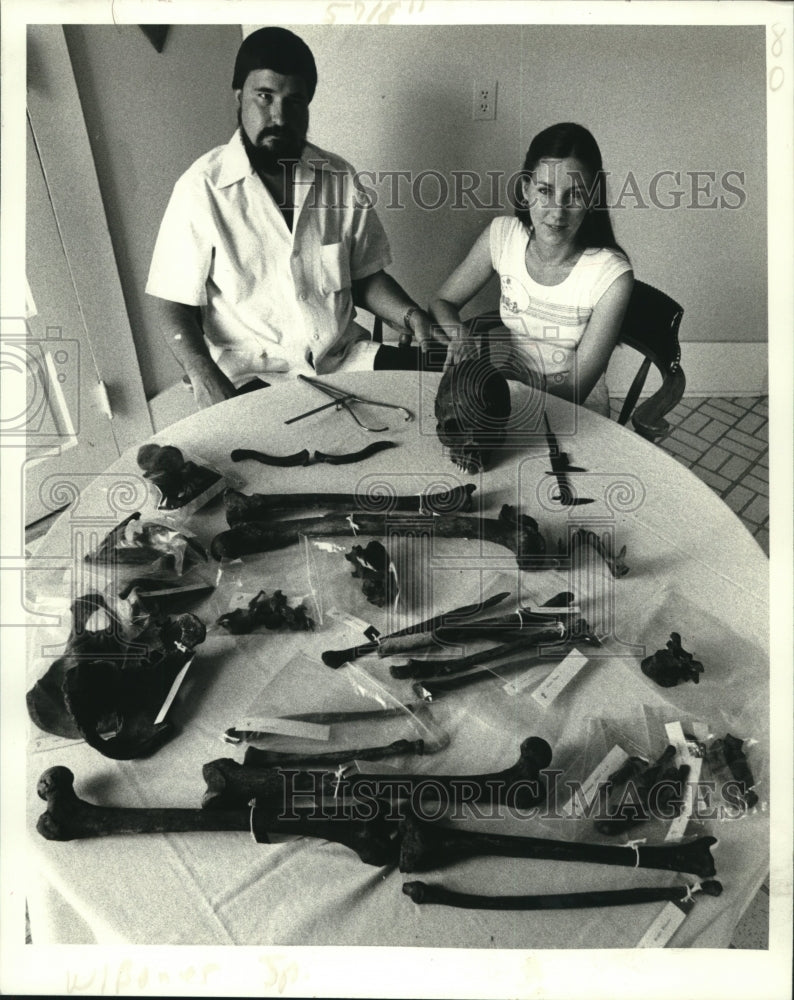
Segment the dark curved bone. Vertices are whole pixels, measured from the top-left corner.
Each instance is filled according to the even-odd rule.
[[[245,751],[244,766],[261,768],[280,767],[301,768],[315,765],[333,767],[356,760],[374,761],[392,756],[409,755],[413,754],[420,755],[436,752],[444,746],[448,740],[435,744],[429,744],[423,739],[408,740],[398,739],[385,746],[311,753],[293,753],[276,751],[250,746]]]
[[[397,442],[381,440],[369,444],[363,448],[354,452],[333,454],[315,451],[312,457],[314,463],[325,463],[335,465],[352,464],[366,459],[382,451],[397,447]]]
[[[297,543],[302,534],[310,537],[347,536],[352,532],[366,536],[384,536],[398,527],[399,515],[372,514],[356,511],[345,517],[336,514],[274,523],[243,522],[215,536],[210,548],[215,559],[234,558],[253,553],[273,550]],[[545,543],[534,518],[517,513],[513,507],[504,504],[497,519],[443,514],[432,516],[412,515],[407,523],[413,531],[425,527],[434,537],[476,539],[503,546],[515,554],[521,570],[541,569],[560,565],[557,557],[545,558]]]
[[[715,865],[709,849],[718,842],[715,837],[706,836],[684,842],[658,845],[616,846],[478,832],[445,827],[408,815],[402,820],[401,833],[400,872],[411,873],[440,868],[466,858],[492,856],[592,863],[683,872],[709,878],[715,874]]]
[[[373,787],[377,797],[386,796],[391,789],[397,798],[420,792],[429,800],[438,800],[442,793],[452,800],[465,789],[467,801],[489,804],[508,804],[522,810],[528,809],[544,800],[546,793],[546,781],[542,772],[552,761],[552,749],[544,739],[530,736],[522,742],[518,762],[503,771],[473,775],[440,775],[409,773],[403,774],[382,774],[364,773],[333,776],[334,792],[340,791],[355,796],[358,789],[364,787],[369,798]]]
[[[247,460],[254,460],[267,465],[278,467],[295,467],[308,465],[310,460],[310,452],[305,449],[297,453],[283,456],[277,456],[251,449],[236,449],[231,452],[231,460],[236,463]]]
[[[501,602],[509,596],[509,592],[502,592],[480,602],[451,610],[435,616],[427,620],[404,628],[379,639],[379,643],[401,636],[432,631],[449,623],[460,625],[461,620],[485,610]],[[331,650],[323,652],[321,658],[326,665],[335,669],[340,667],[345,663],[378,650],[380,645],[375,641],[342,650]]]
[[[576,551],[583,546],[588,546],[598,553],[609,568],[612,575],[617,578],[623,577],[630,571],[625,561],[626,548],[625,544],[618,552],[613,553],[609,536],[603,539],[593,531],[579,527],[571,536],[568,565],[573,558]],[[558,547],[561,554],[565,550],[561,540]]]
[[[442,659],[420,660],[411,658],[405,663],[390,666],[390,675],[397,679],[413,678],[421,680],[447,676],[461,673],[475,666],[495,660],[527,648],[534,648],[543,643],[551,643],[564,641],[566,631],[561,627],[552,628],[529,629],[510,641],[467,655]]]
[[[529,606],[510,613],[463,624],[440,625],[434,629],[405,635],[397,633],[380,639],[377,648],[378,655],[383,657],[440,644],[461,644],[473,639],[513,639],[534,628],[556,629],[563,622],[570,622],[579,612],[565,609],[533,612]]]
[[[684,901],[690,899],[694,892],[701,891],[711,896],[719,896],[722,891],[722,884],[715,880],[708,880],[694,887],[688,886],[659,887],[525,896],[487,896],[456,892],[437,884],[429,884],[419,881],[403,883],[403,892],[416,903],[430,903],[471,909],[530,910],[553,910],[631,905],[663,901]]]
[[[336,509],[346,512],[366,509],[367,504],[379,503],[380,497],[368,497],[366,493],[340,493],[246,494],[230,488],[223,493],[227,522],[230,527],[246,522],[269,521],[275,512],[290,511],[297,509]],[[472,495],[476,488],[475,484],[465,484],[445,491],[409,496],[382,497],[389,505],[389,511],[423,513],[464,513],[473,509]]]
[[[57,766],[44,771],[37,784],[38,795],[47,802],[47,808],[37,821],[37,830],[45,839],[61,841],[119,834],[236,830],[248,830],[250,826],[249,809],[222,812],[177,808],[133,808],[98,806],[85,802],[76,795],[73,787],[74,775],[67,767]]]

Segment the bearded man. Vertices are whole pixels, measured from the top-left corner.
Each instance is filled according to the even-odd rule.
[[[213,405],[243,390],[268,384],[257,376],[284,372],[318,375],[334,371],[391,368],[418,369],[422,364],[422,349],[431,344],[431,320],[384,269],[392,262],[388,241],[370,200],[356,183],[355,172],[347,161],[308,142],[309,108],[318,81],[315,59],[305,42],[287,29],[267,26],[245,37],[236,57],[232,85],[237,104],[238,128],[228,143],[205,154],[178,179],[160,227],[145,291],[160,300],[161,328],[190,382],[198,407]],[[402,334],[399,347],[373,343],[368,332],[355,321],[355,305],[366,308]],[[414,335],[421,347],[407,346]]]

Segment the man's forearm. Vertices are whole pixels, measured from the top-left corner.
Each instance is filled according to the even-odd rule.
[[[161,332],[190,381],[198,408],[203,408],[231,397],[234,393],[234,386],[212,358],[204,338],[200,320],[200,313],[198,307],[161,299],[159,303]]]
[[[204,338],[200,320],[200,311],[198,307],[188,305],[159,298],[158,307],[161,333],[182,368],[187,372],[198,363],[212,360]]]
[[[352,283],[353,300],[356,305],[367,309],[395,328],[403,329],[405,316],[409,309],[416,307],[416,303],[409,297],[396,280],[384,271],[380,271]]]

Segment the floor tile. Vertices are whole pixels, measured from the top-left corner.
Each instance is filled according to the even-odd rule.
[[[732,947],[736,949],[751,949],[760,950],[767,949],[769,945],[769,895],[768,890],[764,885],[753,899],[736,927],[732,941]]]
[[[768,404],[765,398],[761,398],[754,406],[752,412],[760,414],[768,417],[769,410],[768,408]]]
[[[730,412],[716,405],[717,401],[710,401],[703,404],[697,411],[732,425],[737,419],[745,414],[733,408],[736,412]]]
[[[729,425],[718,420],[714,419],[699,431],[699,436],[712,443],[723,437],[724,434],[730,430]]]
[[[712,471],[717,471],[724,462],[730,458],[732,454],[718,445],[714,445],[706,452],[699,461],[699,464]]]
[[[718,397],[710,399],[706,407],[711,411],[716,409],[719,412],[731,415],[737,418],[742,416],[745,412],[745,409],[737,406],[727,400]]]
[[[768,483],[763,479],[758,478],[755,474],[748,474],[742,479],[742,484],[762,495],[768,498],[769,492]]]
[[[686,430],[678,428],[671,437],[677,442],[685,444],[696,451],[700,455],[709,447],[708,442],[704,440],[699,436],[691,433]],[[666,442],[670,440],[669,437]]]
[[[701,468],[697,464],[692,467],[692,471],[704,482],[720,494],[731,486],[731,481],[710,470]]]
[[[756,496],[742,512],[742,517],[751,521],[756,524],[762,524],[769,517],[769,503],[767,498],[762,496]]]
[[[706,414],[699,411],[694,411],[679,424],[679,427],[686,431],[695,434],[710,421],[710,417]]]
[[[739,480],[748,470],[751,464],[749,460],[735,455],[732,455],[719,470],[720,474],[735,482]]]
[[[735,512],[739,513],[754,497],[752,491],[741,485],[736,485],[724,497],[725,501]]]
[[[735,441],[749,448],[757,453],[766,448],[766,442],[761,441],[751,435],[745,433],[734,428],[727,431],[726,437],[731,440]]]
[[[767,421],[763,416],[752,412],[747,414],[736,423],[736,429],[755,436],[762,437],[766,441],[766,434],[762,435],[758,433],[766,425]]]
[[[720,439],[720,446],[732,452],[733,453],[752,460],[759,458],[759,454],[757,448],[750,448],[728,436],[726,436]]]
[[[690,464],[698,460],[701,455],[701,451],[693,448],[679,441],[675,438],[667,437],[662,446],[662,447],[676,458],[682,458],[686,460],[686,464]]]

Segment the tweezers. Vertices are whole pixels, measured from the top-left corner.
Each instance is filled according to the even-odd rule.
[[[327,395],[332,397],[332,401],[294,417],[288,419],[283,423],[290,424],[332,407],[338,410],[345,409],[359,426],[371,432],[379,432],[387,430],[388,426],[378,427],[367,426],[357,415],[352,408],[352,404],[356,404],[393,409],[403,413],[405,421],[412,421],[415,417],[410,410],[403,406],[370,400],[349,392],[328,385],[310,377],[298,374],[299,379],[311,385]]]

